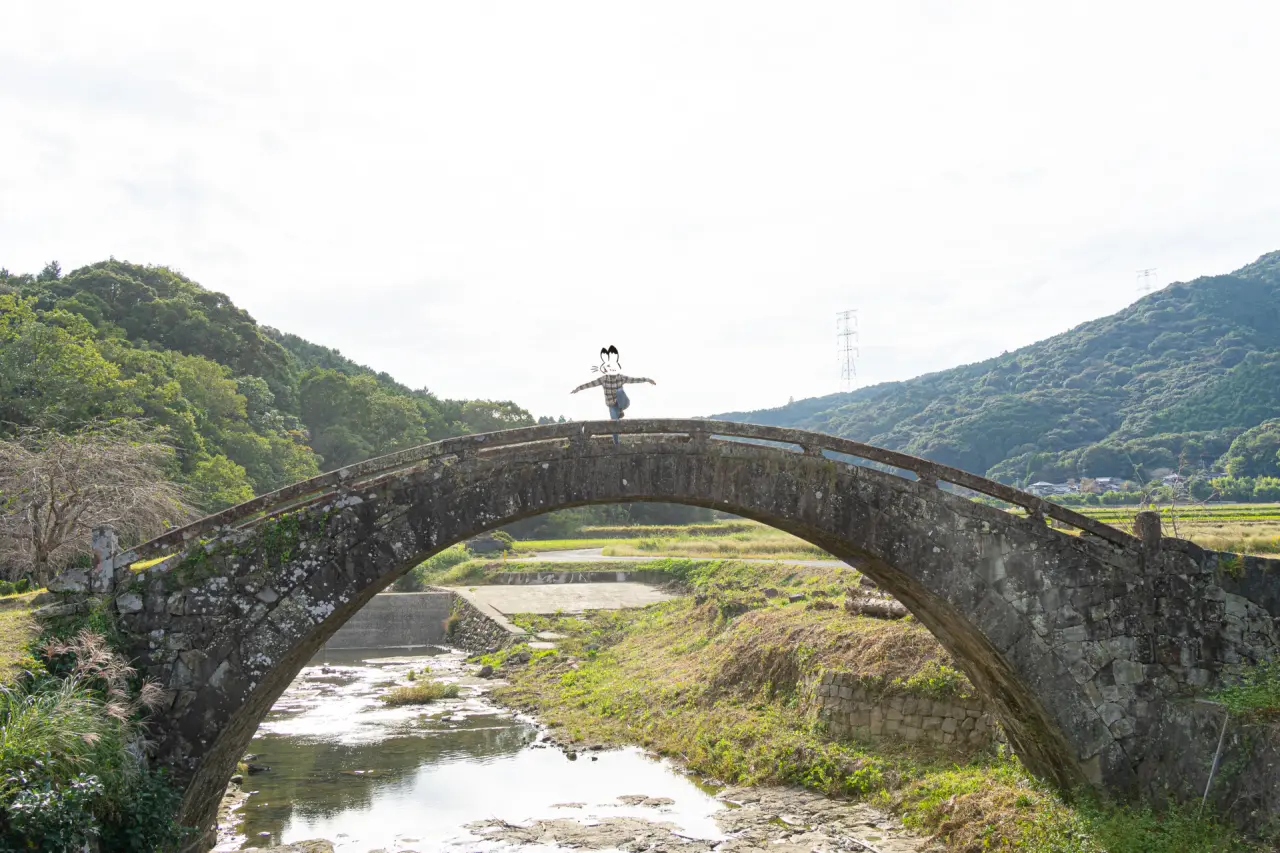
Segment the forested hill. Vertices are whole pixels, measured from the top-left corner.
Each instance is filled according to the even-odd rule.
[[[262,326],[222,294],[210,291],[170,269],[109,260],[63,274],[55,263],[36,275],[18,275],[0,269],[0,438],[24,427],[39,426],[71,431],[86,423],[106,419],[137,419],[161,430],[177,450],[175,478],[187,485],[201,509],[213,510],[318,473],[390,451],[454,435],[532,424],[530,414],[509,401],[441,400],[425,389],[415,390],[353,362],[334,350]]]
[[[1276,425],[1258,426],[1280,415],[1280,252],[1273,252],[1230,274],[1172,284],[1117,313],[999,357],[905,381],[880,384],[850,393],[803,400],[776,409],[715,415],[730,420],[813,429],[900,450],[1013,483],[1103,476],[1136,477],[1158,468],[1209,468],[1224,463],[1232,442],[1245,430],[1256,428],[1240,442],[1253,448],[1258,433],[1275,434]],[[1274,458],[1258,462],[1268,475],[1280,474]]]

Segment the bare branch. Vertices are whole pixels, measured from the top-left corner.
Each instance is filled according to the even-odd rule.
[[[80,556],[90,554],[91,529],[109,523],[115,526],[124,541],[142,541],[191,516],[180,488],[165,477],[165,468],[174,451],[137,426],[125,424],[93,424],[73,434],[25,429],[9,440],[0,440],[0,572],[12,577],[31,573],[38,584],[47,583],[53,572]]]

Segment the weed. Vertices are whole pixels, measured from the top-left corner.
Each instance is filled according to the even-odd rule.
[[[1234,714],[1252,717],[1275,717],[1280,715],[1280,662],[1266,661],[1244,669],[1240,674],[1237,682],[1221,690],[1213,696]]]
[[[422,681],[409,686],[397,687],[379,697],[380,701],[388,705],[397,706],[416,704],[425,704],[439,700],[456,698],[459,694],[459,685],[432,681]]]

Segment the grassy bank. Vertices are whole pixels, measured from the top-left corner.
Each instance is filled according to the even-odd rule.
[[[818,720],[808,687],[822,670],[852,671],[883,691],[935,697],[968,693],[971,687],[930,634],[914,620],[880,621],[815,604],[846,587],[857,574],[844,566],[803,571],[779,566],[694,562],[685,576],[691,595],[641,611],[590,614],[579,618],[526,618],[523,627],[566,634],[558,652],[534,654],[528,665],[507,667],[511,684],[500,697],[532,711],[571,738],[597,742],[638,743],[680,759],[694,769],[727,782],[799,784],[835,795],[867,798],[899,814],[910,827],[936,836],[952,851],[1016,850],[1043,853],[1198,853],[1254,850],[1227,829],[1182,813],[1161,817],[1092,804],[1070,806],[1028,776],[1015,759],[994,748],[969,753],[885,740],[874,743],[831,739]],[[804,601],[790,603],[787,595],[764,596],[770,586],[784,593],[805,592]]]
[[[38,593],[31,592],[0,597],[0,685],[10,685],[16,682],[21,673],[38,665],[31,653],[31,648],[39,634],[39,627],[31,614],[32,607],[31,602]]]

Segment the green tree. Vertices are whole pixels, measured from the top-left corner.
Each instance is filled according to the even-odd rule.
[[[1212,479],[1211,483],[1214,489],[1222,499],[1233,501],[1249,501],[1253,499],[1254,481],[1246,477],[1233,477],[1227,476]]]
[[[311,370],[304,376],[300,389],[301,417],[312,436],[312,447],[323,457],[326,469],[338,468],[375,456],[425,443],[430,440],[419,409],[412,399],[392,393],[384,388],[371,376],[348,376],[335,370]]]
[[[254,491],[244,468],[221,454],[204,458],[197,462],[187,481],[192,503],[207,514],[253,499]]]
[[[1190,496],[1194,499],[1203,501],[1209,499],[1214,493],[1214,488],[1211,482],[1204,478],[1194,478],[1189,481],[1188,488]]]
[[[57,424],[72,427],[111,411],[111,403],[117,392],[118,368],[104,358],[91,338],[92,329],[71,315],[37,314],[31,300],[0,293],[0,434],[13,425]]]
[[[1263,476],[1258,478],[1254,481],[1253,498],[1259,501],[1280,501],[1280,478]]]
[[[1221,462],[1227,473],[1234,477],[1280,477],[1280,420],[1269,420],[1243,432],[1233,441]]]

